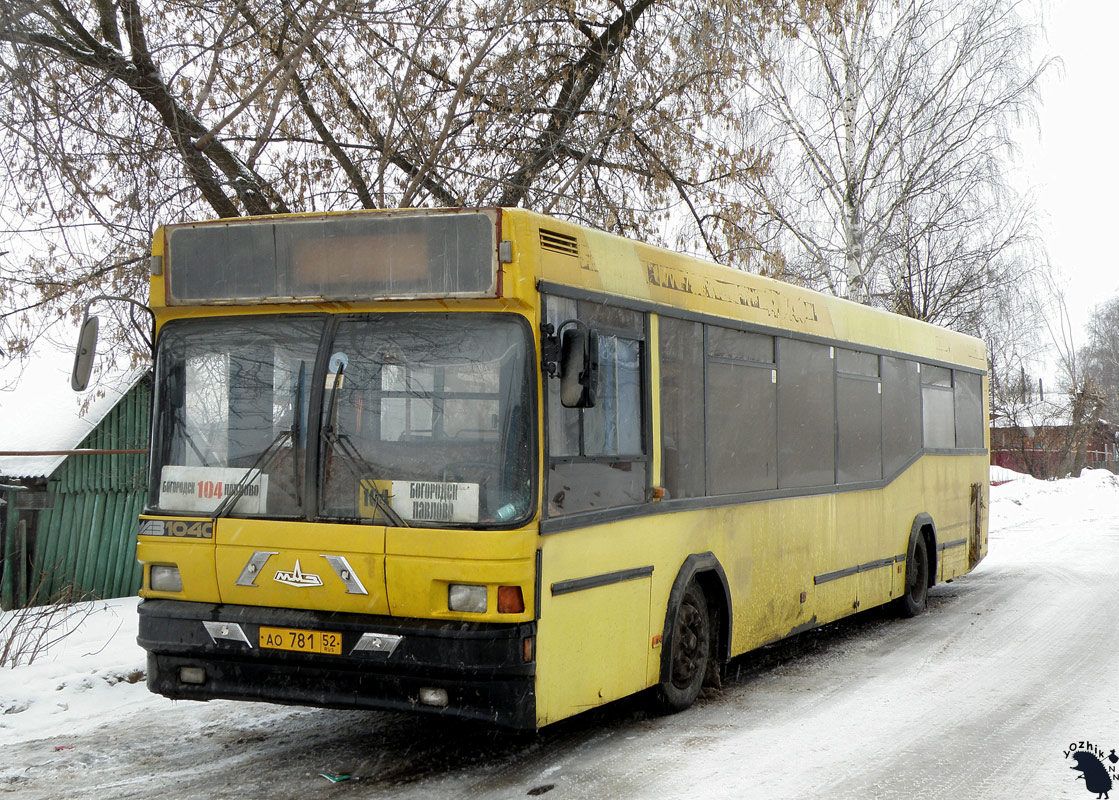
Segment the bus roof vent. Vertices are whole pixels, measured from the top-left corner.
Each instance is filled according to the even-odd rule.
[[[539,231],[540,237],[540,245],[542,249],[548,250],[570,256],[578,256],[578,244],[576,238],[572,236],[541,228]]]

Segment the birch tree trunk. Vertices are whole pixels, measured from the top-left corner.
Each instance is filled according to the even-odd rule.
[[[1017,0],[861,0],[821,14],[800,14],[794,39],[749,38],[752,64],[739,127],[747,144],[773,152],[765,170],[745,176],[744,187],[758,202],[763,239],[784,252],[782,277],[910,316],[979,334],[987,324],[984,316],[1006,307],[1005,299],[1031,280],[1031,272],[1043,261],[1034,234],[1032,205],[1015,194],[1005,176],[1012,149],[1010,126],[1031,118],[1038,102],[1037,83],[1050,64],[1031,55],[1037,31],[1019,17]]]

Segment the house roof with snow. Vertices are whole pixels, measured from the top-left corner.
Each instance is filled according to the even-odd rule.
[[[75,449],[81,442],[113,408],[147,373],[146,367],[100,374],[87,392],[79,394],[72,391],[70,381],[73,354],[44,341],[37,345],[31,358],[24,362],[10,360],[0,364],[0,451],[51,451]],[[15,478],[47,477],[52,474],[65,459],[66,455],[32,456],[0,456],[0,477]]]

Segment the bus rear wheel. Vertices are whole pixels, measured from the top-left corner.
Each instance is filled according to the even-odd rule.
[[[711,655],[710,615],[704,593],[696,582],[692,581],[684,592],[673,620],[670,647],[668,677],[655,688],[659,704],[670,713],[681,711],[692,705],[703,685]]]
[[[902,616],[911,618],[923,613],[927,607],[929,576],[929,560],[926,542],[923,535],[918,535],[912,552],[906,563],[906,576],[904,593],[898,604],[898,608]]]

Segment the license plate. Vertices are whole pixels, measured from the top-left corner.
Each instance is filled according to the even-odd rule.
[[[342,640],[341,633],[280,628],[261,627],[259,631],[259,647],[299,652],[338,655],[342,654]]]

